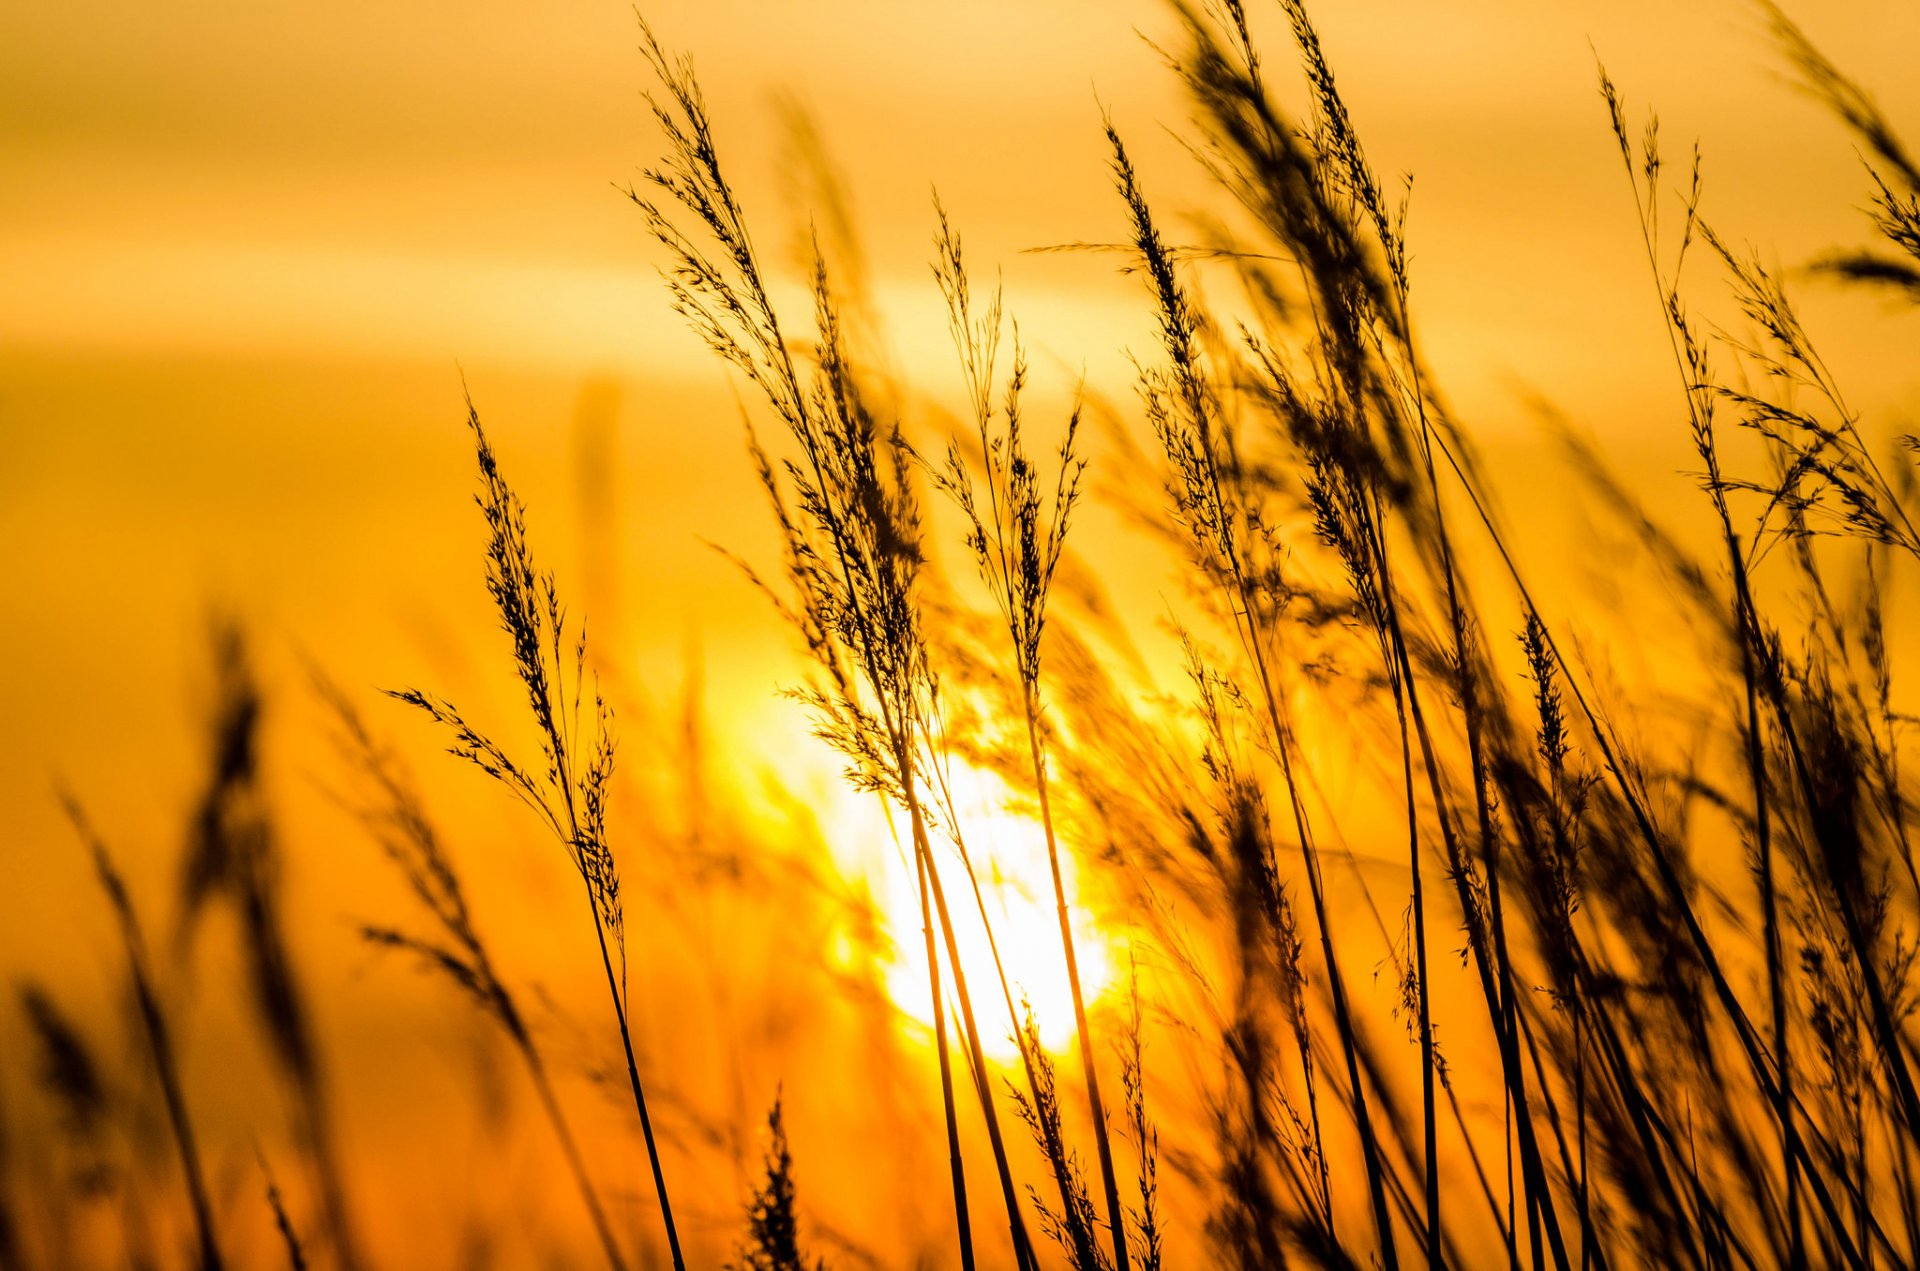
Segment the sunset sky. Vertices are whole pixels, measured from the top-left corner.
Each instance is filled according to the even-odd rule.
[[[575,550],[581,411],[601,417],[611,464],[597,464],[619,532],[609,565],[635,667],[675,678],[690,643],[775,656],[783,637],[700,539],[752,552],[768,543],[729,380],[667,308],[655,250],[621,191],[656,154],[632,13],[624,5],[16,4],[0,17],[0,445],[0,514],[17,562],[5,596],[4,797],[29,841],[54,831],[47,767],[120,790],[174,782],[118,748],[181,729],[206,613],[224,608],[347,663],[341,673],[382,684],[417,667],[443,612],[476,615],[459,417],[463,371],[558,552]],[[1625,462],[1666,474],[1688,463],[1621,172],[1593,83],[1597,51],[1636,110],[1657,105],[1670,152],[1698,137],[1707,155],[1708,214],[1790,267],[1862,234],[1863,176],[1832,121],[1786,81],[1757,11],[1739,4],[1367,4],[1329,7],[1322,33],[1380,171],[1411,174],[1415,307],[1442,380],[1498,466],[1536,461],[1527,394],[1539,390]],[[1103,104],[1143,155],[1144,180],[1169,210],[1203,205],[1194,172],[1168,133],[1185,115],[1150,41],[1169,27],[1156,4],[770,5],[723,2],[650,9],[661,38],[696,58],[731,167],[770,256],[790,261],[810,194],[787,155],[793,105],[806,110],[844,182],[899,371],[921,398],[952,404],[958,388],[927,263],[934,186],[965,233],[975,267],[1003,270],[1010,306],[1057,398],[1076,375],[1125,406],[1129,348],[1145,344],[1144,307],[1109,255],[1022,255],[1027,248],[1120,237],[1098,129]],[[1920,25],[1911,7],[1869,3],[1802,15],[1812,35],[1901,118],[1920,98],[1899,50]],[[1865,300],[1801,287],[1852,383],[1900,396],[1904,329]],[[765,702],[781,671],[714,677],[724,728]],[[107,727],[107,704],[143,727]]]
[[[743,448],[742,393],[668,307],[656,248],[623,191],[658,154],[632,10],[613,0],[29,2],[0,6],[0,531],[12,567],[0,597],[0,894],[0,974],[36,974],[101,994],[112,956],[86,949],[53,966],[56,932],[101,925],[51,792],[58,780],[80,791],[145,886],[160,888],[200,766],[209,620],[237,614],[285,689],[283,782],[302,860],[318,943],[347,946],[342,924],[367,908],[374,853],[335,842],[299,670],[307,654],[355,689],[423,682],[501,713],[514,707],[482,585],[462,377],[530,507],[534,535],[586,613],[630,710],[669,717],[697,664],[719,749],[759,764],[785,754],[804,789],[851,806],[798,710],[774,696],[796,673],[787,633],[709,544],[769,563],[774,539]],[[1737,3],[1360,0],[1318,7],[1322,36],[1377,168],[1412,175],[1413,303],[1430,358],[1542,559],[1581,523],[1527,482],[1547,453],[1529,399],[1541,393],[1631,471],[1668,477],[1692,462],[1622,171],[1594,82],[1597,53],[1637,113],[1656,106],[1673,163],[1697,137],[1705,153],[1708,216],[1788,269],[1865,235],[1866,179],[1838,125],[1788,81],[1757,8]],[[936,437],[961,394],[928,265],[936,186],[979,271],[999,270],[1036,367],[1039,400],[1057,413],[1078,376],[1123,412],[1134,411],[1127,351],[1151,345],[1150,315],[1113,255],[1026,250],[1125,235],[1099,132],[1103,108],[1134,145],[1148,191],[1170,219],[1211,199],[1174,135],[1187,111],[1151,42],[1171,30],[1163,6],[1132,0],[997,0],[951,5],[663,0],[645,10],[663,44],[692,55],[760,244],[785,281],[818,187],[792,158],[795,113],[804,111],[841,179],[914,426]],[[1920,120],[1920,7],[1854,0],[1797,12],[1812,37],[1898,120]],[[1914,405],[1913,316],[1795,281],[1843,379],[1897,416]],[[1152,626],[1169,591],[1112,512],[1093,511],[1082,550],[1124,607]],[[476,791],[417,749],[424,781],[457,808]],[[1277,13],[1256,6],[1281,84],[1295,84]]]

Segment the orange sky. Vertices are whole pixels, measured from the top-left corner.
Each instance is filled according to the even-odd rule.
[[[0,333],[9,346],[62,351],[362,355],[524,368],[576,376],[597,367],[655,376],[687,359],[649,275],[653,259],[630,212],[613,193],[652,153],[628,8],[570,0],[555,5],[199,4],[173,11],[132,4],[17,5],[5,18],[0,149],[9,195],[0,211],[0,261],[10,282]],[[1634,101],[1660,106],[1673,144],[1703,138],[1715,197],[1742,214],[1741,230],[1786,252],[1830,239],[1859,198],[1857,175],[1831,124],[1776,80],[1757,16],[1737,4],[1402,5],[1374,1],[1320,14],[1324,37],[1382,172],[1413,171],[1422,290],[1453,340],[1480,346],[1478,358],[1559,371],[1599,331],[1566,306],[1588,273],[1626,262],[1615,173],[1592,87],[1592,44]],[[1092,327],[1079,304],[1102,284],[1089,261],[1017,260],[1020,247],[1107,234],[1116,222],[1093,132],[1097,98],[1155,155],[1154,125],[1180,116],[1155,55],[1137,35],[1166,29],[1155,4],[972,4],[941,12],[881,3],[805,7],[726,2],[653,8],[662,37],[695,54],[736,170],[764,220],[777,221],[775,95],[790,95],[811,110],[849,178],[883,289],[907,305],[922,293],[927,187],[937,183],[986,258],[1001,259],[1032,327],[1073,360],[1103,358],[1115,332]],[[1906,6],[1867,3],[1802,15],[1814,36],[1901,116],[1914,91],[1895,52],[1920,22]],[[1544,267],[1574,270],[1579,286],[1543,287]]]
[[[623,581],[622,634],[657,681],[696,643],[776,654],[781,634],[699,540],[756,550],[767,543],[728,380],[669,311],[638,216],[617,192],[654,154],[630,9],[618,3],[471,4],[15,4],[0,17],[0,530],[16,547],[0,651],[17,670],[0,685],[0,793],[31,840],[55,826],[43,793],[49,764],[80,777],[132,738],[179,735],[205,612],[226,605],[384,683],[481,610],[471,577],[457,370],[463,367],[561,563],[576,563],[575,419],[589,383],[614,420],[607,474],[619,537],[600,573]],[[1380,170],[1413,173],[1414,299],[1429,353],[1495,461],[1524,470],[1538,455],[1520,392],[1537,387],[1629,461],[1663,474],[1688,463],[1620,171],[1592,83],[1596,48],[1636,108],[1658,104],[1671,147],[1700,136],[1708,154],[1708,214],[1792,264],[1860,233],[1864,180],[1838,127],[1782,80],[1758,15],[1740,4],[1490,3],[1443,7],[1376,2],[1325,7],[1322,35]],[[773,5],[723,2],[654,6],[659,34],[696,57],[733,171],[765,243],[784,248],[798,225],[780,101],[810,110],[849,190],[899,369],[920,392],[955,400],[942,316],[927,274],[930,187],[937,183],[980,269],[995,265],[1055,396],[1078,370],[1116,402],[1130,400],[1124,349],[1147,340],[1134,286],[1099,255],[1020,255],[1023,248],[1120,234],[1096,127],[1103,101],[1140,151],[1148,188],[1170,209],[1201,206],[1204,195],[1164,129],[1184,113],[1143,36],[1167,29],[1155,4]],[[1920,87],[1898,55],[1920,24],[1910,6],[1859,3],[1803,15],[1811,34],[1900,118],[1920,115]],[[1908,388],[1905,327],[1867,300],[1803,286],[1806,307],[1849,383],[1898,403]],[[713,684],[733,723],[782,678],[772,667]],[[1160,580],[1144,579],[1133,598],[1157,610]],[[103,729],[105,701],[141,726]]]

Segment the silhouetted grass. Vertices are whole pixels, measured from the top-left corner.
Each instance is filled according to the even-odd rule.
[[[825,1261],[808,1259],[802,1252],[796,1208],[796,1186],[793,1175],[793,1162],[784,1125],[781,1102],[777,1097],[765,1121],[768,1138],[762,1179],[748,1205],[747,1237],[739,1258],[733,1265],[739,1271],[825,1271]]]
[[[161,1087],[168,1124],[180,1161],[198,1241],[201,1271],[216,1271],[223,1266],[204,1169],[169,1026],[154,979],[150,955],[128,889],[104,841],[96,833],[76,799],[69,795],[64,796],[67,814],[92,857],[95,873],[115,915],[127,962],[127,975],[156,1079]]]
[[[566,851],[585,889],[609,997],[624,1050],[630,1089],[642,1131],[671,1256],[677,1271],[684,1271],[684,1261],[648,1106],[637,1068],[631,1031],[622,896],[606,822],[615,751],[612,711],[595,685],[588,733],[582,734],[581,715],[586,676],[586,637],[582,628],[569,649],[566,618],[553,577],[537,570],[528,541],[524,505],[503,476],[476,409],[468,402],[468,423],[475,445],[482,489],[476,498],[488,530],[487,585],[512,646],[514,665],[541,741],[543,767],[526,769],[487,736],[475,730],[452,704],[413,688],[391,693],[453,732],[450,753],[473,764],[531,810]],[[423,879],[438,890],[444,920],[466,921],[450,872],[436,872],[422,855]],[[618,1265],[618,1252],[603,1220],[597,1224],[609,1257]],[[507,1001],[502,994],[487,998],[497,1015]],[[576,1176],[592,1202],[583,1167],[575,1162]],[[408,851],[424,852],[415,828]],[[478,974],[485,963],[468,961],[461,964]],[[556,1108],[549,1106],[557,1128],[563,1127]],[[467,950],[468,960],[477,956],[477,942]],[[530,1047],[522,1052],[538,1067]]]
[[[918,505],[900,470],[904,455],[897,428],[887,430],[869,407],[824,257],[815,245],[811,282],[815,339],[812,374],[804,374],[786,341],[743,216],[723,169],[691,63],[669,58],[643,24],[646,54],[665,97],[652,102],[668,157],[646,177],[663,202],[628,191],[673,262],[667,280],[675,305],[711,350],[749,378],[799,452],[777,466],[754,439],[753,454],[782,533],[792,600],[761,586],[799,632],[822,677],[797,695],[815,714],[817,734],[846,758],[848,781],[906,811],[919,880],[961,1259],[971,1269],[974,1255],[945,1036],[935,917],[954,983],[970,1070],[989,1135],[1016,1259],[1024,1269],[1034,1259],[999,1124],[994,1094],[929,830],[927,803],[939,779],[943,734],[939,674],[929,659],[920,594],[923,553]]]
[[[1047,601],[1086,464],[1075,449],[1080,416],[1077,404],[1066,424],[1050,499],[1022,437],[1021,395],[1027,379],[1026,359],[1015,332],[1012,366],[998,413],[993,405],[1002,328],[1001,296],[996,288],[982,315],[975,316],[960,236],[936,202],[938,222],[934,276],[947,305],[949,325],[965,379],[982,469],[979,488],[957,442],[949,444],[944,464],[921,462],[931,481],[960,507],[969,527],[966,542],[1006,625],[1042,829],[1046,839],[1057,915],[1102,1178],[1114,1265],[1121,1271],[1128,1267],[1127,1238],[1095,1056],[1098,1052],[1088,1024],[1051,806],[1041,672]],[[1041,1066],[1046,1062],[1034,1045],[1023,1043],[1022,1054],[1033,1096],[1023,1110],[1031,1125],[1040,1103]],[[1063,1152],[1047,1153],[1062,1195],[1063,1215],[1074,1216],[1079,1210]],[[1083,1240],[1075,1238],[1076,1266],[1099,1266]],[[1015,1032],[1032,1040],[1032,1024],[1014,1020]]]
[[[476,927],[460,877],[417,795],[396,767],[396,761],[374,739],[352,702],[330,681],[316,673],[316,687],[338,722],[342,755],[368,787],[368,800],[357,810],[361,820],[437,927],[435,935],[419,936],[391,926],[365,925],[360,933],[371,944],[410,953],[428,970],[447,978],[505,1033],[524,1063],[611,1267],[623,1271],[626,1264],[574,1135],[549,1078],[546,1063],[513,994],[495,972],[494,962]]]
[[[259,736],[265,700],[240,627],[229,623],[218,626],[213,635],[217,689],[211,732],[212,768],[196,806],[180,877],[178,941],[183,949],[190,945],[209,904],[227,904],[237,921],[254,1014],[290,1088],[298,1130],[312,1166],[334,1254],[347,1271],[365,1266],[351,1214],[345,1174],[336,1145],[332,1106],[310,1004],[296,967],[284,920],[283,861],[261,773]]]
[[[308,1264],[303,1243],[299,1237],[291,1217],[287,1211],[277,1183],[263,1157],[261,1162],[266,1184],[266,1199],[273,1214],[276,1230],[281,1239],[290,1271],[306,1271]]]

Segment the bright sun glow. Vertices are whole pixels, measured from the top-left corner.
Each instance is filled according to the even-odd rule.
[[[961,829],[979,881],[980,903],[957,856],[943,839],[936,839],[935,852],[984,1050],[993,1059],[1011,1062],[1018,1054],[980,909],[983,902],[1016,1009],[1030,1002],[1044,1047],[1057,1050],[1069,1045],[1075,1034],[1074,1016],[1043,829],[1037,819],[1010,809],[1011,791],[997,776],[956,766],[952,778]],[[930,1028],[932,1014],[917,877],[906,858],[889,860],[880,896],[898,955],[885,972],[888,992],[900,1009]],[[1062,845],[1061,868],[1082,987],[1089,1009],[1111,984],[1117,960],[1113,943],[1077,902],[1073,857]],[[949,1037],[958,1037],[952,1016],[953,988],[943,946],[941,953],[943,989],[949,1001]]]

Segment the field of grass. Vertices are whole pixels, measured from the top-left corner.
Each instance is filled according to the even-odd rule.
[[[1376,170],[1303,0],[1177,8],[1165,65],[1192,108],[1180,140],[1211,180],[1207,207],[1167,206],[1124,99],[1095,104],[1118,237],[1037,247],[1124,274],[1150,338],[1110,383],[1030,360],[1017,297],[966,247],[965,218],[930,198],[928,290],[947,318],[950,356],[900,370],[824,157],[798,279],[774,249],[794,210],[748,206],[694,62],[641,22],[652,156],[625,191],[675,312],[738,390],[735,415],[652,425],[737,433],[765,513],[706,558],[715,587],[744,580],[806,667],[799,679],[742,685],[742,658],[691,675],[770,700],[809,759],[759,772],[712,751],[700,692],[645,686],[604,643],[595,604],[653,595],[644,575],[617,589],[606,556],[556,569],[552,526],[576,520],[587,543],[622,513],[589,447],[573,494],[526,495],[477,371],[443,453],[468,450],[472,505],[422,486],[429,516],[468,523],[471,607],[442,621],[490,658],[443,685],[402,664],[373,684],[348,683],[325,646],[268,653],[241,619],[214,622],[200,781],[170,842],[121,842],[87,780],[55,780],[67,840],[10,851],[79,854],[97,885],[85,920],[42,915],[111,976],[118,1009],[76,1010],[53,975],[21,980],[0,1110],[0,1267],[175,1266],[1062,1267],[1083,1271],[1200,1267],[1858,1268],[1920,1263],[1920,818],[1908,781],[1920,448],[1894,403],[1857,397],[1795,302],[1802,289],[1873,294],[1896,323],[1920,300],[1920,166],[1870,96],[1777,9],[1760,9],[1779,69],[1836,119],[1858,156],[1858,238],[1813,261],[1781,265],[1705,202],[1713,144],[1683,145],[1595,61],[1592,128],[1618,150],[1620,233],[1643,252],[1644,323],[1670,353],[1666,412],[1689,467],[1658,479],[1538,405],[1555,461],[1514,501],[1432,369],[1411,185]],[[282,764],[262,720],[279,713],[324,742],[317,785],[345,831],[330,851],[379,859],[384,883],[352,897],[357,978],[405,982],[407,1008],[344,1034],[291,933],[312,901],[291,879]],[[347,1112],[337,1072],[381,1067],[416,1026],[438,1037],[409,1107]],[[1542,560],[1528,514],[1577,505],[1592,530],[1570,559]],[[412,1137],[384,1157],[363,1125],[384,1115]],[[801,777],[824,754],[843,777],[837,790]]]

